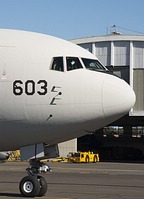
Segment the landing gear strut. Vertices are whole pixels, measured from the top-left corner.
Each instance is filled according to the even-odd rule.
[[[52,171],[50,167],[47,164],[43,163],[36,159],[34,159],[30,161],[30,165],[29,166],[26,170],[28,174],[28,176],[25,176],[21,181],[19,185],[19,188],[22,195],[26,197],[33,197],[38,196],[40,197],[45,195],[47,191],[47,183],[44,177],[43,177],[37,174],[43,173],[50,172]]]

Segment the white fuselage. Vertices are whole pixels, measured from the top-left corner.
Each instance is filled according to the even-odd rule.
[[[119,118],[129,111],[133,106],[135,101],[135,97],[134,93],[127,83],[116,77],[107,73],[89,70],[84,67],[76,70],[67,71],[66,57],[78,57],[82,63],[82,58],[96,59],[94,55],[79,47],[66,41],[49,36],[29,32],[9,30],[0,30],[0,150],[10,150],[19,149],[20,147],[37,143],[45,143],[51,145],[87,134],[88,131],[93,131],[102,127],[110,123]],[[64,71],[51,70],[51,66],[53,57],[63,57],[64,65]]]

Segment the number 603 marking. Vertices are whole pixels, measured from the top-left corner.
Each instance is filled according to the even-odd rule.
[[[15,80],[13,83],[13,93],[16,95],[23,95],[21,94],[26,93],[28,95],[35,95],[33,94],[38,93],[40,95],[46,95],[47,93],[47,81],[45,80],[40,80],[36,83],[32,80],[28,80],[24,83],[20,80]],[[40,85],[40,86],[39,90],[36,90],[36,85]]]

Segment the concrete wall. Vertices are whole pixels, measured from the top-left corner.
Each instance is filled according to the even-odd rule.
[[[71,152],[77,152],[77,139],[73,139],[73,140],[68,141],[58,144],[60,157],[67,157],[68,153]]]

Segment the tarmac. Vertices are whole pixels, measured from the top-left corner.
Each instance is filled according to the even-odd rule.
[[[48,187],[48,191],[45,196],[40,198],[55,199],[144,199],[144,164],[128,163],[108,163],[104,162],[94,163],[83,163],[79,164],[73,163],[56,163],[48,162],[53,171],[42,175],[47,179]],[[28,166],[28,162],[8,162],[0,164],[0,198],[6,198],[10,199],[19,198],[23,198],[19,191],[19,182],[26,174],[25,170]]]

